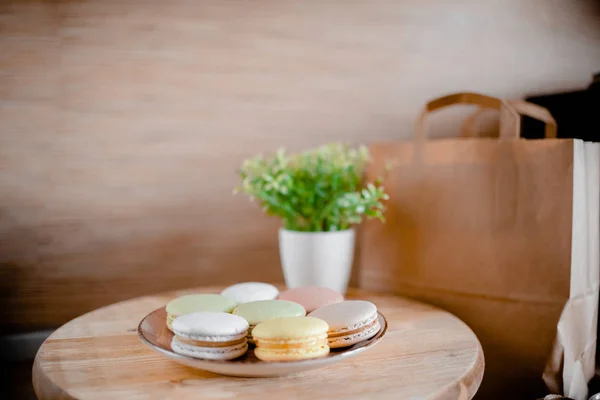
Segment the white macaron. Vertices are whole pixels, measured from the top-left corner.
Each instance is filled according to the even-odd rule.
[[[273,285],[267,283],[257,282],[243,282],[228,287],[222,290],[220,294],[233,300],[238,304],[248,303],[249,302],[275,299],[279,295],[279,290]]]
[[[172,324],[172,329],[175,335],[171,344],[172,350],[176,353],[196,358],[215,360],[230,360],[241,356],[246,353],[248,347],[246,337],[249,325],[244,318],[227,313],[209,312],[196,312],[175,318]]]
[[[378,317],[377,307],[371,302],[360,300],[348,300],[341,302],[327,305],[310,313],[309,316],[324,320],[329,326],[328,336],[329,346],[333,348],[347,347],[371,338],[377,334],[381,328]]]

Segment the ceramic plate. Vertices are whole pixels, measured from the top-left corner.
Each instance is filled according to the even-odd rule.
[[[166,357],[183,365],[224,375],[243,377],[269,377],[286,375],[330,365],[347,359],[357,355],[378,343],[386,333],[388,323],[382,314],[378,313],[381,328],[376,336],[353,346],[341,349],[332,349],[328,356],[320,358],[300,361],[276,362],[268,362],[262,361],[255,357],[252,347],[245,355],[230,361],[218,361],[198,359],[174,353],[171,347],[171,341],[174,335],[166,326],[166,312],[164,307],[147,315],[140,323],[137,330],[139,336],[143,342],[155,351]]]

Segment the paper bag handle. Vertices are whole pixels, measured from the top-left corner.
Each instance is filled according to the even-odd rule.
[[[509,100],[508,102],[518,113],[541,121],[545,123],[545,138],[557,138],[557,125],[555,120],[547,109],[538,105],[522,100]],[[466,118],[461,130],[462,136],[468,137],[472,135],[475,130],[475,125],[478,118],[486,109],[481,108]]]
[[[520,114],[536,119],[545,123],[545,138],[557,138],[557,125],[556,121],[547,109],[538,105],[519,99],[515,100],[509,100],[508,103]]]
[[[461,92],[448,95],[429,101],[421,112],[417,119],[415,134],[415,138],[418,144],[424,142],[427,138],[427,115],[432,112],[448,106],[460,104],[477,105],[486,108],[496,109],[500,111],[500,138],[516,138],[520,137],[520,118],[518,112],[506,101],[493,97],[471,92]]]

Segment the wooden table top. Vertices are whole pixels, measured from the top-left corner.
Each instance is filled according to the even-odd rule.
[[[239,398],[247,399],[288,398],[312,400],[316,397],[323,399],[403,399],[467,400],[474,396],[482,380],[484,369],[484,357],[479,341],[471,330],[455,316],[439,309],[401,297],[351,290],[346,297],[365,299],[375,303],[388,320],[389,326],[387,334],[379,344],[354,358],[334,365],[289,376],[273,378],[232,378],[185,367],[162,357],[143,344],[137,336],[136,328],[140,320],[150,312],[164,305],[172,298],[190,292],[218,292],[219,288],[201,288],[143,297],[107,306],[74,319],[57,330],[42,345],[35,359],[33,370],[33,383],[38,399],[158,399],[175,398],[179,400]]]

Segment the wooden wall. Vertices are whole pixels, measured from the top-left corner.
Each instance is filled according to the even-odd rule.
[[[354,143],[410,137],[414,115],[429,97],[467,89],[508,97],[586,86],[593,72],[600,69],[600,11],[595,0],[426,1],[260,0],[236,1],[208,0],[141,0],[5,1],[0,2],[0,287],[2,299],[12,306],[2,308],[2,319],[18,330],[57,325],[98,306],[152,292],[203,284],[224,284],[245,279],[281,281],[276,238],[277,221],[266,220],[247,199],[231,196],[237,182],[236,169],[245,157],[283,145],[293,150],[338,140]]]

